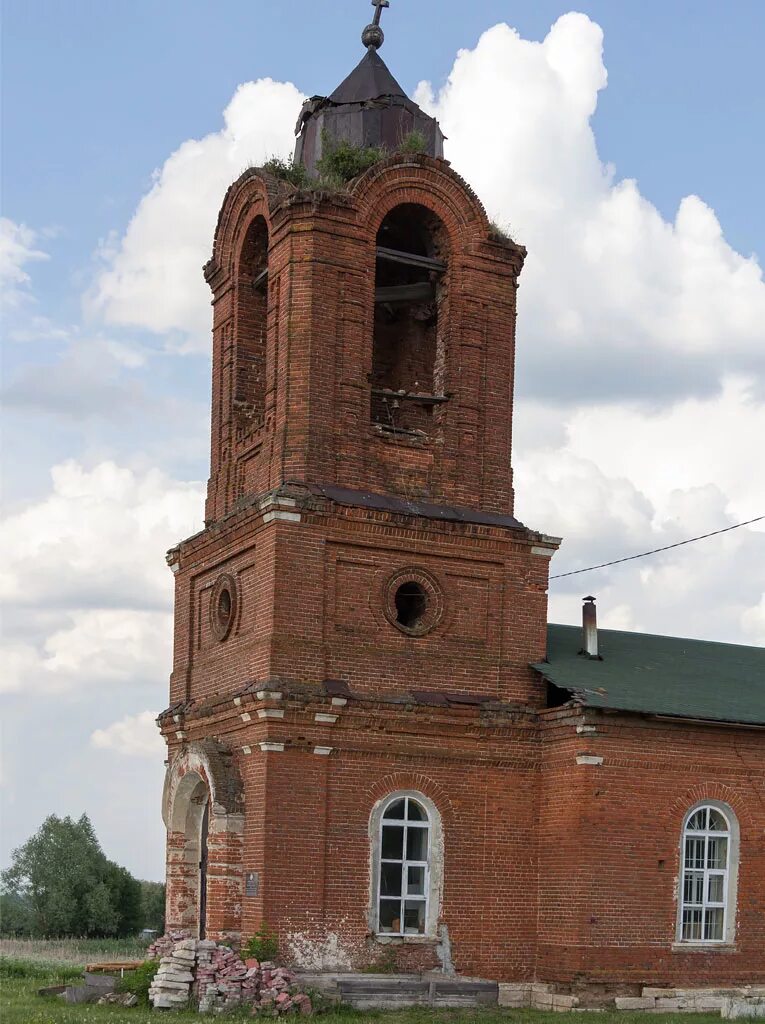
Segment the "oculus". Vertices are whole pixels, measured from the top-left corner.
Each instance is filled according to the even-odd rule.
[[[384,589],[384,613],[389,622],[404,634],[411,636],[422,636],[430,632],[441,620],[443,613],[443,596],[439,583],[432,574],[421,568],[409,568],[398,571],[387,582]]]
[[[218,577],[212,591],[210,602],[210,622],[212,633],[219,642],[227,639],[231,632],[236,616],[238,604],[238,590],[236,580],[230,574],[225,574]]]

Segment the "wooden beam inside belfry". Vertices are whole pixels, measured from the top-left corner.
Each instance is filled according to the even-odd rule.
[[[432,258],[409,253],[380,246],[376,250],[378,259],[426,269],[439,273],[445,272],[447,268],[446,264],[441,261]]]
[[[269,274],[268,268],[266,268],[254,279],[252,284],[253,290],[257,290],[262,285],[266,282]]]
[[[392,304],[405,303],[429,302],[435,300],[435,288],[431,282],[420,282],[411,284],[377,288],[375,294],[375,302]]]

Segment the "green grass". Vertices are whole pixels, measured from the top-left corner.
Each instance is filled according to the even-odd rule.
[[[148,1009],[90,1005],[71,1006],[61,1003],[54,997],[41,997],[37,993],[38,988],[62,983],[62,973],[72,975],[71,968],[46,968],[38,962],[22,963],[5,959],[0,964],[0,1019],[3,1024],[83,1024],[105,1022],[112,1024],[156,1024],[160,1019],[179,1023],[217,1019],[228,1021],[253,1020],[245,1010],[231,1015],[202,1016],[192,1011],[181,1011],[161,1015]],[[380,1022],[384,1024],[563,1024],[566,1019],[573,1024],[693,1024],[719,1024],[720,1019],[717,1015],[659,1014],[643,1015],[636,1013],[577,1013],[574,1017],[528,1010],[467,1010],[460,1011],[415,1009],[391,1012],[369,1011],[355,1011],[342,1007],[323,1014],[317,1019],[322,1024],[361,1024],[365,1022]]]
[[[47,964],[67,964],[82,965],[89,963],[144,959],[149,943],[138,939],[74,939],[0,939],[0,957],[21,960],[28,960]]]

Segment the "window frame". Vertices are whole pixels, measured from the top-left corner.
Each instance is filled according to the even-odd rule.
[[[696,804],[685,813],[681,830],[676,942],[681,948],[702,947],[710,949],[732,944],[735,937],[735,927],[739,846],[739,834],[736,816],[728,805],[715,800],[705,800]],[[726,839],[726,854],[724,867],[709,867],[709,847],[710,839]],[[702,937],[684,937],[684,917],[687,910],[701,911],[700,928]],[[708,912],[722,909],[723,914],[722,935],[718,938],[705,938]],[[700,860],[702,867],[688,866],[686,854],[690,840],[703,840],[703,852]],[[701,900],[691,902],[686,897],[686,884],[691,875],[701,882]],[[709,829],[709,811],[720,813],[726,825],[726,830]],[[722,898],[718,900],[710,899],[711,880],[715,878],[722,878]],[[704,829],[689,829],[690,822],[701,810],[706,813]]]
[[[369,928],[379,941],[418,942],[435,938],[440,909],[443,867],[443,845],[440,814],[430,799],[415,791],[398,791],[387,795],[375,805],[370,816],[369,835],[371,846]],[[403,829],[401,858],[383,858],[383,829],[387,826],[396,827],[398,821]],[[401,868],[401,892],[399,896],[384,896],[382,892],[382,870],[384,864],[398,864]],[[407,859],[407,837],[410,829],[427,832],[426,861]],[[404,912],[407,900],[424,903],[424,931],[406,931]],[[380,923],[382,899],[399,903],[399,931],[382,930]],[[407,895],[409,867],[424,868],[423,894]],[[392,805],[401,800],[405,800],[404,819],[393,819],[384,817]],[[418,805],[424,814],[424,820],[420,822],[408,820],[409,801]]]

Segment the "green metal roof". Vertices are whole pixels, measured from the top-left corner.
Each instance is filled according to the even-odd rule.
[[[582,647],[582,627],[550,624],[548,628],[548,646],[547,661],[532,666],[555,686],[569,691],[586,706],[641,713],[747,724],[765,724],[765,648],[601,629],[598,633],[600,661],[578,654]]]

